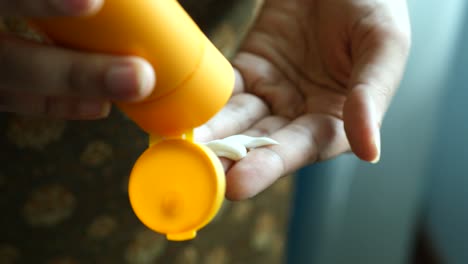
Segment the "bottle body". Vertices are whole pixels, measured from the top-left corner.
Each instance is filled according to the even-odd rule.
[[[154,139],[147,150],[142,154],[135,164],[131,173],[129,183],[129,198],[134,211],[143,223],[155,231],[166,234],[169,240],[186,240],[194,238],[196,232],[210,221],[217,213],[224,198],[225,190],[225,177],[222,164],[215,154],[207,148],[194,142],[190,135],[194,128],[206,122],[218,112],[227,102],[231,95],[234,85],[234,72],[232,66],[207,38],[176,0],[107,0],[102,8],[97,14],[82,18],[64,18],[42,19],[31,21],[56,44],[73,49],[121,55],[134,55],[142,57],[149,61],[157,73],[157,83],[153,93],[144,101],[136,103],[117,103],[120,108],[136,123]]]
[[[176,0],[108,0],[96,15],[82,18],[60,18],[35,20],[34,24],[55,42],[65,47],[94,52],[141,56],[149,61],[157,73],[157,83],[153,93],[145,101],[132,104],[117,103],[119,107],[146,132],[163,136],[177,135],[205,123],[221,109],[230,97],[234,84],[234,73],[231,65],[206,37]]]

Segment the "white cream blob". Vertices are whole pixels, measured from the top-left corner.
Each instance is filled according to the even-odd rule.
[[[243,158],[247,155],[248,150],[265,146],[272,145],[276,145],[280,143],[270,138],[266,137],[252,137],[244,135],[234,135],[223,139],[215,140],[203,144],[211,149],[218,157],[224,157],[232,160],[237,161]]]

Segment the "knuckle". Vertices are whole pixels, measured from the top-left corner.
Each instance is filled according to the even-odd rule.
[[[97,78],[95,77],[94,70],[87,66],[84,62],[80,61],[70,62],[67,68],[64,72],[65,92],[67,94],[75,96],[90,96],[96,94],[98,90],[96,87]]]

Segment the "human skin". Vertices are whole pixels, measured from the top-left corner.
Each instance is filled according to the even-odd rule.
[[[400,82],[410,48],[410,27],[405,0],[266,0],[260,15],[233,61],[237,76],[234,94],[224,109],[205,125],[195,129],[195,139],[204,142],[237,134],[271,137],[280,144],[251,150],[245,158],[237,162],[224,161],[227,180],[227,197],[234,200],[246,199],[259,193],[278,179],[306,165],[329,159],[350,151],[364,161],[377,162],[380,157],[380,129],[384,115]],[[140,101],[151,93],[156,81],[155,73],[149,63],[140,58],[93,54],[29,42],[2,33],[0,37],[0,111],[39,115],[68,119],[98,119],[108,115],[112,101]],[[76,16],[90,14],[99,10],[104,0],[0,0],[0,15],[47,16]]]
[[[0,33],[0,111],[65,119],[96,119],[105,117],[110,113],[111,101],[132,102],[142,100],[151,93],[155,83],[155,73],[150,64],[141,58],[113,56],[105,54],[95,54],[70,50],[50,45],[46,45],[20,39],[5,33]],[[16,1],[0,0],[0,16],[50,17],[55,16],[77,16],[88,15],[98,11],[104,0],[20,0]]]
[[[197,129],[196,135],[199,140],[206,141],[239,133],[254,136],[269,136],[280,144],[252,150],[245,158],[235,163],[225,161],[227,172],[227,197],[234,200],[245,199],[256,195],[278,179],[306,165],[329,159],[350,151],[362,160],[375,163],[380,160],[380,129],[384,115],[400,82],[410,48],[410,27],[405,0],[267,0],[260,16],[233,62],[239,72],[235,93],[226,107],[215,117],[205,125]]]

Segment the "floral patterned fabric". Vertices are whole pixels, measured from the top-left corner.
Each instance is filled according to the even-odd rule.
[[[225,202],[216,219],[201,231],[196,239],[188,242],[168,242],[165,237],[149,230],[137,219],[130,207],[127,190],[128,176],[134,162],[147,146],[147,136],[137,126],[115,109],[108,119],[89,122],[40,119],[0,113],[0,196],[0,264],[21,263],[69,264],[88,263],[124,263],[135,264],[158,263],[204,263],[208,264],[247,263],[281,263],[284,248],[290,195],[290,177],[285,178],[254,199],[241,202]],[[225,17],[232,17],[212,28],[210,36],[225,54],[233,53],[235,49],[234,43],[247,26],[238,16],[226,13]],[[240,16],[250,16],[260,1],[243,1],[245,10]]]
[[[277,183],[266,192],[251,200],[240,202],[225,202],[216,219],[199,233],[195,240],[181,243],[169,242],[163,236],[146,229],[134,215],[128,202],[127,185],[129,171],[139,155],[146,147],[147,137],[137,127],[115,110],[109,119],[94,122],[60,121],[28,118],[4,114],[0,115],[1,149],[0,160],[3,165],[0,169],[1,209],[0,263],[181,263],[280,263],[283,250],[290,191],[290,179],[286,178]]]

